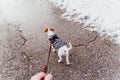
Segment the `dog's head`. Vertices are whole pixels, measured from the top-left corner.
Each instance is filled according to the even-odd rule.
[[[49,36],[56,34],[54,32],[54,28],[50,27],[51,28],[47,28],[43,31],[48,34],[48,37],[51,37]]]

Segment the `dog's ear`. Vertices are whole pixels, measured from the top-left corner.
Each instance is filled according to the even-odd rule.
[[[50,28],[51,31],[54,31],[54,28]]]
[[[48,28],[47,27],[44,31],[44,32],[48,32]]]

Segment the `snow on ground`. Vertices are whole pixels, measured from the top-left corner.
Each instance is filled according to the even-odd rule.
[[[54,5],[62,9],[64,9],[66,10],[62,16],[63,18],[67,18],[69,20],[73,20],[71,21],[78,22],[86,24],[84,26],[86,29],[93,30],[97,31],[103,34],[106,34],[117,40],[115,41],[120,43],[120,14],[120,0],[47,0],[53,2]],[[38,12],[40,9],[44,14],[44,5],[39,4],[42,3],[44,4],[44,1],[40,0],[30,0],[32,1],[26,0],[0,0],[0,24],[9,23],[27,23],[33,25],[33,24],[37,24],[37,21],[39,21],[38,15],[42,17],[40,18],[43,18],[43,16],[39,14],[43,14]],[[90,25],[95,28],[86,27],[86,25]],[[41,7],[43,7],[43,10],[41,10]],[[47,18],[50,16],[46,17]]]
[[[6,23],[10,23],[23,24],[27,24],[34,25],[34,26],[39,23],[43,21],[41,21],[39,20],[44,19],[44,17],[48,18],[49,16],[40,15],[43,14],[49,14],[51,13],[44,13],[45,11],[49,10],[48,11],[50,12],[50,9],[46,9],[46,7],[49,5],[44,5],[47,0],[0,0],[0,25]]]
[[[65,10],[64,14],[62,16],[63,18],[67,18],[69,20],[73,20],[71,21],[78,22],[86,24],[84,25],[87,26],[85,25],[90,25],[95,28],[88,28],[86,29],[93,30],[97,31],[103,34],[108,34],[106,35],[110,36],[116,40],[116,42],[120,43],[120,0],[48,0],[54,3],[52,4],[56,5],[55,6]]]

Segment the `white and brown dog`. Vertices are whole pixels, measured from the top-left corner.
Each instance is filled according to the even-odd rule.
[[[66,58],[67,65],[69,65],[70,64],[69,59],[69,51],[72,47],[71,43],[69,42],[70,47],[68,49],[67,44],[64,40],[63,40],[58,37],[54,32],[54,28],[46,28],[44,32],[47,32],[48,37],[51,43],[52,43],[52,48],[54,53],[55,52],[57,48],[58,50],[58,55],[59,59],[58,61],[59,63],[63,60],[62,59],[63,54]]]

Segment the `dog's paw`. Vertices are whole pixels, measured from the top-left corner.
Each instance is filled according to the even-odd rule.
[[[67,63],[66,65],[68,66],[72,64],[73,63]]]
[[[58,60],[58,63],[61,63],[62,61],[63,60]]]
[[[56,50],[54,49],[51,51],[54,53],[56,53]]]
[[[56,49],[54,52],[53,50],[53,53],[57,53]]]

